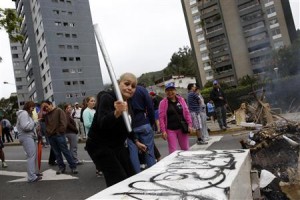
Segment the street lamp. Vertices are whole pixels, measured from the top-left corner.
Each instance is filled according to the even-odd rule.
[[[8,81],[4,81],[3,84],[6,84],[15,85],[15,84],[7,82]]]
[[[275,67],[274,70],[276,75],[276,79],[278,79],[278,67]]]

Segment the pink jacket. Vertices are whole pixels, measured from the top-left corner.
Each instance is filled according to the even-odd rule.
[[[159,105],[159,117],[160,131],[162,132],[166,132],[167,126],[167,115],[168,103],[168,99],[165,97],[166,98],[162,99]],[[178,101],[181,105],[183,109],[183,116],[187,123],[188,123],[189,127],[192,127],[192,121],[188,107],[183,97],[177,95],[176,98],[177,96]]]

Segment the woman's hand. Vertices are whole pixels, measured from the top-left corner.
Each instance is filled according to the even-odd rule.
[[[128,107],[127,102],[121,101],[117,100],[119,101],[115,101],[114,104],[115,109],[114,114],[116,118],[120,117],[121,116],[123,111],[127,111],[128,109]]]
[[[136,141],[135,143],[136,145],[140,151],[145,152],[147,151],[147,146],[137,140]]]
[[[165,140],[167,140],[167,133],[165,132],[162,133],[162,138]]]
[[[191,133],[195,132],[195,129],[193,127],[189,127],[188,129],[190,134]]]

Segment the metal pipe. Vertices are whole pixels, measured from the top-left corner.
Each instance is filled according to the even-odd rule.
[[[109,75],[111,80],[113,84],[114,90],[118,100],[123,101],[124,101],[120,90],[119,87],[114,70],[107,51],[101,34],[99,30],[98,24],[94,24],[94,30],[96,38],[104,59]],[[127,111],[123,111],[122,116],[123,118],[128,132],[131,132],[132,130],[130,123],[129,116]]]

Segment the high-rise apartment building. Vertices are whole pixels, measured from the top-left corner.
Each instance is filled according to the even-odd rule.
[[[199,70],[202,86],[209,80],[217,79],[230,85],[236,85],[239,78],[241,78],[246,75],[256,75],[265,76],[272,71],[271,52],[283,46],[288,46],[296,37],[296,31],[290,7],[288,0],[182,0],[182,4],[185,16],[192,48],[194,50]]]
[[[25,101],[31,100],[33,101],[50,100],[58,104],[65,102],[73,103],[80,102],[86,97],[91,95],[95,96],[103,87],[103,83],[98,55],[96,46],[90,9],[88,0],[15,0],[16,10],[18,15],[23,17],[23,21],[21,25],[21,34],[25,36],[23,43],[15,43],[11,42],[11,49],[19,106],[23,105]]]

